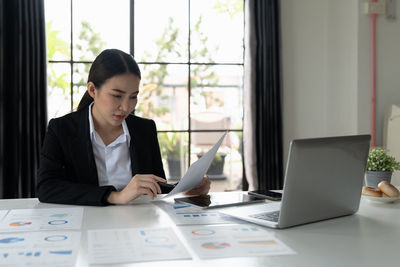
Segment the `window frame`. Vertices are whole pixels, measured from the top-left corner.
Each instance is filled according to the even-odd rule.
[[[234,129],[236,128],[222,129],[194,130],[191,126],[191,92],[192,88],[191,79],[191,67],[195,65],[226,66],[240,66],[244,69],[244,55],[245,49],[243,37],[243,58],[242,63],[224,63],[220,62],[216,63],[211,63],[191,62],[191,37],[190,33],[191,25],[191,0],[187,0],[188,4],[188,8],[187,12],[188,16],[188,62],[137,62],[138,64],[143,65],[161,64],[170,65],[187,65],[188,71],[187,83],[188,97],[188,113],[187,117],[188,123],[188,130],[157,130],[157,133],[181,133],[188,134],[188,163],[190,166],[191,158],[191,148],[192,144],[191,139],[191,134],[196,132],[207,133],[211,133],[218,132],[222,133],[227,131],[230,132],[243,133],[243,117],[242,120],[242,128]],[[80,84],[75,84],[73,80],[74,66],[76,64],[92,64],[93,61],[74,60],[74,36],[73,21],[74,17],[73,6],[75,0],[70,0],[70,42],[69,46],[70,50],[70,60],[47,60],[49,64],[65,63],[69,64],[70,70],[70,111],[72,112],[74,108],[73,106],[74,96],[73,87]],[[135,0],[129,0],[130,4],[129,21],[130,21],[129,30],[130,35],[129,40],[130,42],[129,47],[131,55],[135,56],[135,33],[134,29],[135,23]],[[242,163],[242,180],[244,176],[244,170],[243,153],[241,153]],[[242,80],[242,91],[244,84]],[[243,30],[245,25],[243,20]],[[244,110],[244,102],[242,106]],[[244,72],[243,77],[244,79]]]

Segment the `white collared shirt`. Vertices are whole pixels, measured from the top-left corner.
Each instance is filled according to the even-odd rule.
[[[131,162],[129,149],[130,143],[130,135],[125,120],[122,122],[123,132],[118,138],[108,145],[106,146],[94,127],[93,120],[91,112],[93,103],[89,104],[89,113],[90,135],[95,160],[96,164],[99,183],[100,186],[108,185],[112,185],[119,191],[123,189],[128,184],[132,177]]]

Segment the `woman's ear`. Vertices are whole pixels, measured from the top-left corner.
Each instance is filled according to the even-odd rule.
[[[92,82],[88,82],[87,85],[87,90],[89,95],[94,99],[95,97],[95,93],[96,89],[94,83]]]

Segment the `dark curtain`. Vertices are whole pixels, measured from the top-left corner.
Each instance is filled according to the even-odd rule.
[[[281,85],[280,44],[280,13],[279,0],[248,0],[248,22],[252,24],[251,31],[249,32],[250,48],[254,50],[250,53],[252,70],[251,76],[253,80],[251,88],[253,100],[252,101],[253,105],[252,109],[254,121],[254,131],[253,135],[255,148],[257,184],[258,189],[282,189],[283,185],[283,172],[282,123],[281,100]]]
[[[0,198],[13,198],[34,197],[39,155],[47,124],[46,87],[46,52],[45,33],[44,4],[43,0],[0,0],[0,128]]]

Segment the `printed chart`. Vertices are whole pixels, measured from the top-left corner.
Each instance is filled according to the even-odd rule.
[[[88,239],[89,261],[92,264],[100,264],[123,263],[132,262],[153,261],[166,260],[191,259],[189,254],[177,237],[172,228],[141,229],[137,228],[129,229],[92,230],[88,230]]]
[[[164,210],[169,214],[171,218],[175,223],[177,225],[192,225],[217,224],[236,223],[240,223],[240,221],[228,215],[223,214],[218,212],[214,210],[205,210],[199,207],[189,204],[166,204],[166,202],[163,206]]]
[[[6,216],[0,221],[0,232],[11,232],[30,231],[55,230],[80,229],[82,221],[83,212],[83,208],[60,208],[58,209],[18,209],[10,210]]]
[[[75,263],[80,241],[80,232],[72,232],[46,231],[44,232],[30,232],[4,233],[0,234],[0,263],[9,266],[13,265],[17,266],[25,265],[40,266],[73,266]]]
[[[196,226],[181,226],[179,229],[193,250],[201,259],[216,258],[239,257],[262,256],[273,255],[295,254],[295,252],[263,228],[254,225],[246,224],[232,224],[230,225]]]

